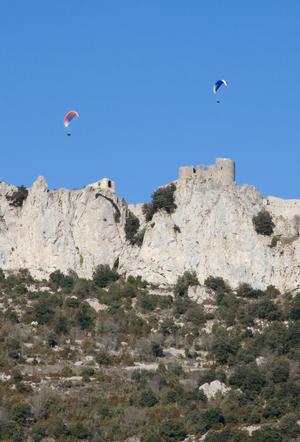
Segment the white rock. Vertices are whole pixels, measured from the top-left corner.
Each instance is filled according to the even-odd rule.
[[[188,296],[194,301],[200,304],[204,302],[205,301],[214,299],[214,295],[212,291],[208,288],[207,287],[198,285],[199,286],[190,286],[188,289]]]
[[[194,174],[191,167],[182,172],[175,192],[176,211],[170,215],[163,211],[156,213],[151,222],[145,225],[141,205],[128,205],[114,193],[114,183],[106,178],[79,190],[48,190],[44,179],[40,176],[32,186],[22,207],[12,207],[5,196],[17,190],[15,186],[0,182],[0,210],[1,218],[0,241],[0,267],[7,272],[27,267],[35,278],[44,278],[57,269],[67,273],[70,268],[83,277],[91,277],[96,266],[100,264],[113,265],[118,260],[118,272],[142,277],[153,284],[175,284],[178,277],[186,270],[195,271],[201,285],[208,275],[223,277],[234,288],[242,281],[261,289],[271,284],[283,291],[298,288],[300,278],[300,200],[283,200],[272,197],[264,199],[253,186],[238,186],[233,183],[234,176],[227,176],[221,166],[227,162],[223,160],[207,170],[198,167]],[[276,227],[274,232],[280,239],[275,247],[270,247],[272,238],[256,234],[251,218],[264,208],[271,212]],[[128,208],[139,216],[141,223],[146,229],[142,247],[132,246],[126,240],[124,229]],[[174,229],[175,224],[181,231]]]
[[[202,390],[209,400],[214,398],[218,393],[224,394],[231,390],[230,389],[229,387],[228,387],[223,383],[218,380],[215,380],[210,383],[206,383],[200,386],[198,390]]]
[[[262,366],[262,365],[266,364],[267,360],[265,357],[261,356],[260,356],[255,359],[256,363],[258,366]]]
[[[92,299],[87,299],[85,300],[90,306],[92,308],[97,312],[107,310],[108,306],[104,304],[99,303],[98,299],[94,298]]]
[[[8,375],[4,373],[0,373],[0,380],[3,381],[3,382],[11,379],[11,375]]]

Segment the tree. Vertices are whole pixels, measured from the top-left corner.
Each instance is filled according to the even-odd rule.
[[[111,269],[108,265],[99,265],[95,270],[93,274],[93,279],[96,285],[101,288],[107,287],[109,284],[118,280],[120,276],[116,271]]]
[[[178,277],[174,290],[175,297],[176,296],[183,296],[187,295],[189,286],[194,286],[199,285],[199,282],[195,271],[185,271],[183,275]]]
[[[258,317],[261,319],[266,319],[270,321],[272,321],[280,319],[281,314],[279,309],[277,305],[271,300],[267,299],[264,299],[259,302],[258,301],[257,309]]]
[[[76,318],[78,323],[82,330],[84,330],[88,329],[92,326],[93,322],[93,312],[89,305],[85,303],[82,303],[80,307],[76,314]]]
[[[125,225],[124,229],[125,231],[126,240],[130,242],[130,244],[134,245],[138,245],[140,246],[142,244],[141,237],[138,233],[140,226],[140,222],[138,218],[129,210],[128,211],[126,217]]]
[[[282,442],[283,440],[280,430],[279,430],[274,427],[269,425],[264,425],[261,429],[257,430],[252,433],[251,442]]]
[[[289,363],[286,359],[281,359],[276,361],[272,364],[271,371],[271,376],[274,383],[278,383],[285,382],[288,380],[289,376],[289,371],[290,371],[289,367]]]
[[[70,274],[68,275],[64,275],[60,270],[56,270],[50,274],[49,279],[52,286],[56,289],[60,287],[68,290],[69,292],[74,286],[77,278],[78,278],[75,272],[70,272]]]
[[[153,390],[145,390],[144,392],[143,390],[140,396],[139,403],[142,407],[152,407],[158,403],[158,399],[157,398],[152,391]]]
[[[223,414],[221,410],[217,408],[211,408],[201,413],[200,424],[200,432],[203,433],[211,429],[218,429],[222,427],[225,423],[225,420]]]
[[[243,365],[236,368],[233,373],[229,379],[229,384],[239,387],[242,391],[251,393],[255,395],[259,393],[266,383],[266,379],[263,371],[258,367],[254,364],[250,364],[246,365]]]
[[[175,203],[174,194],[176,190],[176,186],[173,182],[167,186],[159,188],[152,194],[152,201],[148,204],[144,204],[143,208],[143,212],[145,216],[147,222],[152,220],[153,215],[158,211],[162,209],[166,211],[169,214],[173,213],[177,207]]]
[[[161,423],[159,427],[159,435],[162,439],[165,442],[177,442],[181,441],[185,438],[187,434],[184,425],[181,420],[177,420],[168,418],[165,418]]]
[[[186,311],[185,315],[186,319],[196,326],[200,326],[204,324],[205,322],[205,314],[202,306],[200,305],[196,305],[192,307],[191,307]]]
[[[211,351],[213,355],[218,363],[224,364],[229,361],[230,356],[235,355],[238,350],[238,341],[234,338],[230,337],[227,332],[223,328],[219,328],[214,335],[212,340]]]
[[[230,292],[231,290],[227,283],[226,283],[222,277],[219,277],[209,276],[205,279],[204,283],[206,286],[216,292],[217,291],[219,291]]]
[[[241,283],[238,288],[237,290],[237,294],[238,296],[247,298],[254,299],[261,297],[264,294],[262,290],[252,288],[249,284],[245,283]]]
[[[296,320],[300,319],[300,293],[297,293],[293,300],[291,304],[290,313],[290,317],[292,320]]]
[[[265,210],[261,210],[257,215],[253,217],[252,221],[256,232],[261,235],[270,236],[272,235],[275,225],[269,212]]]
[[[34,304],[33,309],[33,315],[35,320],[40,324],[47,324],[53,317],[55,312],[54,311],[51,304],[50,299],[43,296]]]
[[[205,437],[205,442],[246,442],[251,441],[251,439],[246,431],[244,431],[236,429],[227,429],[226,427],[226,429],[222,431],[218,431],[210,430]]]
[[[57,320],[55,326],[55,333],[60,334],[67,334],[69,330],[69,325],[68,318],[64,315],[60,315]]]
[[[27,403],[19,403],[14,406],[12,410],[12,419],[18,423],[22,425],[25,425],[34,418],[32,413],[31,406]]]
[[[298,419],[296,415],[292,413],[289,413],[282,417],[279,423],[279,428],[282,433],[283,434],[287,437],[289,437],[295,439],[300,435],[300,429],[298,423],[297,424]]]

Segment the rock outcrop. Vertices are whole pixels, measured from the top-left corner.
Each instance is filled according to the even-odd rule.
[[[272,197],[264,199],[254,187],[247,185],[239,186],[234,183],[234,163],[230,160],[222,159],[206,170],[203,166],[196,168],[183,168],[176,184],[175,201],[178,209],[170,215],[163,211],[156,213],[150,223],[145,223],[140,205],[129,205],[115,194],[114,183],[107,178],[78,190],[49,190],[44,179],[40,176],[29,190],[22,206],[15,207],[8,198],[17,188],[4,183],[0,183],[0,266],[5,270],[28,268],[35,277],[42,278],[57,269],[67,272],[70,268],[83,276],[90,277],[98,264],[118,265],[118,270],[127,274],[142,275],[144,279],[157,284],[173,284],[185,270],[195,270],[201,283],[210,275],[221,276],[233,286],[246,282],[261,289],[272,283],[282,291],[298,288],[300,280],[300,241],[299,236],[300,200],[285,201]],[[142,247],[130,245],[126,239],[124,229],[128,208],[138,216],[141,224],[146,229]],[[273,237],[258,235],[253,226],[252,217],[265,208],[271,213],[276,227]]]
[[[223,383],[218,380],[214,380],[213,382],[207,383],[202,384],[199,388],[200,391],[201,389],[209,400],[213,399],[218,394],[225,395],[229,390],[230,392],[230,388],[228,387]]]

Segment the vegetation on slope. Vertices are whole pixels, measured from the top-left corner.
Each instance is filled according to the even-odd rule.
[[[7,276],[0,272],[1,307],[0,338],[0,439],[6,441],[23,441],[31,437],[33,441],[39,441],[48,436],[57,441],[122,441],[135,435],[143,442],[182,441],[187,435],[204,436],[206,441],[291,441],[300,437],[299,419],[300,397],[300,294],[283,296],[272,285],[265,291],[255,290],[245,283],[234,291],[221,278],[213,277],[207,278],[206,283],[210,297],[200,305],[188,298],[188,287],[198,283],[193,273],[182,275],[171,293],[156,294],[158,289],[149,285],[140,278],[124,278],[107,266],[99,266],[90,280],[79,278],[74,272],[64,275],[58,271],[51,274],[48,281],[34,281],[26,270]],[[222,382],[229,390],[210,399],[199,386],[215,380]],[[253,425],[257,426],[251,437],[246,429]]]

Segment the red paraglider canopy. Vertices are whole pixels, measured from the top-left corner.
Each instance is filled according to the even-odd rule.
[[[65,116],[64,121],[64,125],[66,128],[68,127],[70,123],[73,119],[75,117],[79,118],[79,113],[77,111],[71,110],[70,112],[69,110]]]

